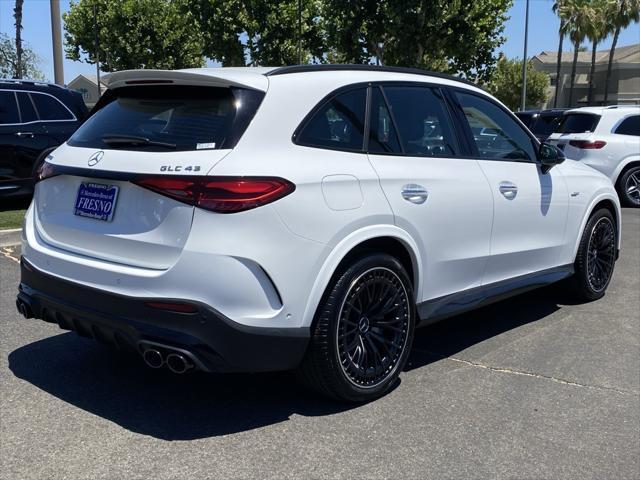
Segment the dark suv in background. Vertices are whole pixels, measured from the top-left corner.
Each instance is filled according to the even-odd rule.
[[[553,133],[556,122],[556,120],[568,109],[559,108],[555,109],[539,110],[530,110],[515,112],[515,114],[536,137],[543,144],[549,136]]]
[[[0,199],[32,194],[33,180],[39,166],[49,153],[68,138],[82,122],[88,113],[80,93],[58,85],[26,80],[0,80]]]

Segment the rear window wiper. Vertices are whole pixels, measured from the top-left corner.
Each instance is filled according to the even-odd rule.
[[[101,137],[104,143],[110,146],[156,146],[170,149],[174,149],[178,146],[173,143],[155,141],[145,137],[125,135],[108,134]]]

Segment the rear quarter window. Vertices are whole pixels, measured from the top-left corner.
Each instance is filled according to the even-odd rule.
[[[627,118],[622,121],[619,126],[615,129],[614,133],[623,135],[640,136],[640,115],[635,115]]]
[[[567,134],[572,133],[590,133],[595,131],[601,117],[595,114],[581,113],[574,113],[572,114],[566,114],[561,117],[554,130],[555,133],[563,133]]]
[[[363,151],[365,115],[366,106],[367,88],[363,87],[340,93],[325,102],[317,108],[310,118],[304,122],[301,129],[295,136],[295,143],[299,145],[349,151]]]
[[[90,116],[68,141],[68,145],[103,149],[116,148],[130,150],[168,150],[185,151],[232,148],[245,130],[264,96],[262,92],[236,88],[182,86],[148,87],[123,87],[107,93],[111,98]]]

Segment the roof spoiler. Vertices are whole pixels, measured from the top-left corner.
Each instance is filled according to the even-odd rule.
[[[207,69],[167,70],[154,70],[150,69],[121,71],[108,74],[101,79],[108,89],[112,89],[126,86],[145,85],[161,85],[166,84],[223,87],[240,87],[266,92],[269,81],[263,74],[255,72],[217,68],[209,68]]]

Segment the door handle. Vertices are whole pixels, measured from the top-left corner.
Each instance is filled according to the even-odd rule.
[[[32,132],[17,132],[16,131],[15,136],[22,138],[34,138],[35,134]]]
[[[423,186],[415,184],[407,184],[402,187],[401,195],[404,199],[412,203],[417,204],[421,204],[425,203],[428,197],[428,191]]]
[[[516,196],[518,191],[518,187],[513,182],[504,181],[499,184],[499,190],[502,195],[506,198],[510,200],[514,199]]]

